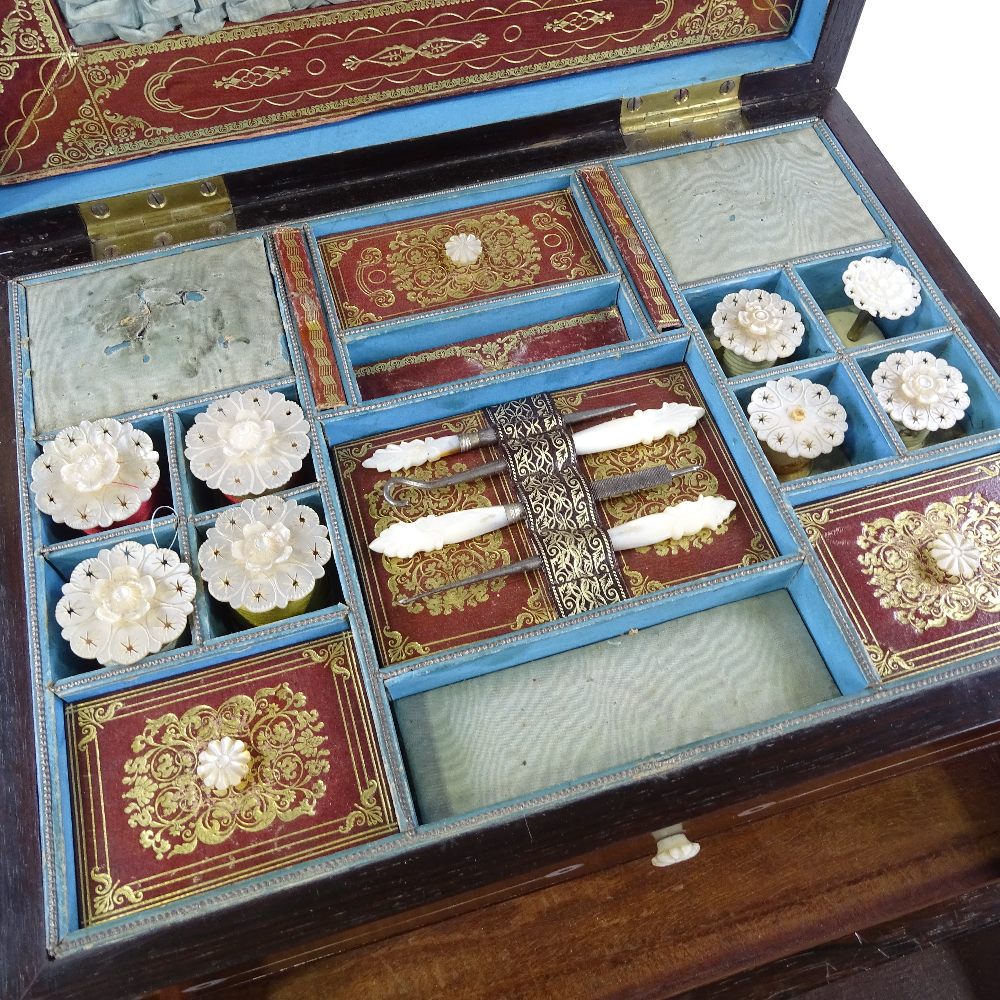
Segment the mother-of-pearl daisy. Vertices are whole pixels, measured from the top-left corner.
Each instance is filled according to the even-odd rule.
[[[717,306],[712,318],[713,331],[724,348],[723,365],[728,375],[733,376],[772,366],[779,359],[791,356],[801,344],[805,330],[800,313],[778,294],[761,289],[744,289],[726,296]]]
[[[78,425],[61,430],[54,439],[44,444],[42,454],[32,463],[30,488],[40,509],[58,523],[64,523],[75,529],[88,532],[131,520],[149,500],[160,477],[159,456],[149,435],[126,422],[107,418],[94,421],[83,421]]]
[[[79,563],[62,589],[63,594],[55,609],[56,620],[75,654],[85,659],[96,659],[101,665],[130,664],[172,646],[184,631],[193,610],[195,582],[187,564],[173,550],[126,540]]]
[[[972,539],[955,530],[948,530],[939,534],[931,544],[930,555],[935,564],[945,575],[956,579],[969,580],[979,572],[983,556],[982,551]]]
[[[462,266],[468,266],[477,262],[483,251],[482,241],[473,234],[463,232],[451,235],[444,245],[444,253],[452,263]]]
[[[253,622],[254,616],[288,608],[290,614],[302,611],[333,552],[327,530],[312,507],[272,496],[246,501],[221,513],[199,549],[198,557],[203,578],[212,597],[231,606]]]
[[[298,404],[279,393],[262,390],[247,390],[235,392],[210,404],[206,411],[197,414],[185,437],[185,455],[195,476],[230,497],[254,496],[282,488],[301,467],[310,450],[309,427]]]
[[[246,777],[251,761],[251,756],[243,741],[224,735],[220,740],[211,740],[199,754],[197,774],[207,788],[220,792],[237,785]]]
[[[788,376],[769,382],[753,391],[747,410],[751,426],[765,448],[765,452],[779,476],[790,476],[807,472],[812,459],[829,452],[843,443],[848,426],[846,410],[826,386],[808,380]]]

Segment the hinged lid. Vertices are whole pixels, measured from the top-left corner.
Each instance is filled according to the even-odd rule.
[[[78,206],[92,244],[94,259],[107,259],[186,241],[221,236],[235,231],[236,225],[231,202],[222,177],[211,177],[200,181],[158,188],[85,203]]]
[[[740,98],[740,77],[728,77],[724,79],[642,97],[625,98],[622,102],[620,128],[630,148],[635,149],[689,142],[740,131],[745,127]]]
[[[268,165],[620,101],[625,96],[695,89],[696,81],[765,76],[773,82],[751,87],[754,101],[833,88],[864,0],[521,0],[494,6],[478,0],[407,0],[393,4],[348,0],[244,23],[233,20],[204,35],[183,33],[206,25],[179,13],[178,27],[145,42],[172,26],[160,21],[146,33],[124,23],[111,29],[129,40],[83,43],[106,35],[107,25],[69,26],[62,0],[14,0],[13,9],[0,16],[0,185],[23,182],[17,194],[0,189],[0,217],[204,177]],[[72,18],[120,9],[121,3],[70,4]],[[53,176],[74,173],[73,181],[52,185]],[[220,19],[233,1],[211,7]],[[142,170],[129,162],[151,156]]]

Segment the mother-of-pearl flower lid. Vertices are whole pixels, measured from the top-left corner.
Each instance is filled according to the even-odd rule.
[[[964,415],[970,404],[967,385],[960,371],[927,351],[906,350],[889,355],[872,373],[872,384],[877,398],[892,420],[913,431],[934,431],[953,427]]]
[[[845,292],[858,309],[873,316],[894,320],[912,315],[921,301],[921,287],[909,269],[885,257],[878,258],[867,256],[851,262],[843,275]]]
[[[310,450],[309,428],[299,404],[279,393],[253,389],[235,392],[210,404],[206,411],[197,414],[185,437],[185,451],[192,473],[210,487],[231,496],[253,496],[281,488],[299,471]]]
[[[787,376],[777,380],[772,380],[754,390],[748,408],[749,422],[760,440],[775,451],[793,458],[813,458],[830,452],[843,443],[848,424],[846,411],[837,398],[826,386],[804,379]]]
[[[724,297],[718,304],[712,318],[713,331],[724,347],[754,363],[771,362],[792,355],[802,342],[805,331],[801,316],[792,303],[785,300],[778,294],[761,289],[742,289]]]
[[[202,576],[212,596],[222,602],[257,613],[285,607],[291,602],[308,595],[322,575],[332,552],[327,530],[311,507],[278,497],[266,497],[246,501],[221,513],[200,547],[198,555]]]
[[[187,564],[173,550],[126,540],[79,563],[62,589],[63,595],[56,606],[55,617],[74,653],[85,659],[95,659],[103,665],[132,663],[159,651],[183,633],[193,609],[195,582]]]
[[[58,523],[64,523],[77,530],[104,528],[131,518],[150,497],[160,478],[159,456],[149,435],[126,422],[106,418],[95,421],[82,421],[79,425],[62,429],[54,439],[44,444],[42,454],[32,463],[30,488],[40,509]]]

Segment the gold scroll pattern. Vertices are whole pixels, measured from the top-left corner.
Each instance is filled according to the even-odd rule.
[[[231,90],[229,89],[246,90],[260,87],[264,87],[289,75],[290,71],[289,67],[259,66],[243,67],[219,79],[215,80],[213,86],[217,89]]]
[[[673,28],[668,32],[666,37],[673,39],[683,38],[688,39],[696,38],[702,41],[720,42],[752,37],[759,34],[759,29],[749,18],[737,0],[706,0],[693,11],[680,17]]]
[[[78,116],[72,120],[55,149],[45,160],[46,169],[90,162],[107,156],[124,144],[172,134],[174,129],[166,126],[153,126],[138,116],[116,113],[102,107],[115,91],[121,89],[132,72],[146,64],[146,58],[115,61],[113,67],[99,64],[86,67],[83,71],[91,96],[81,104]]]
[[[609,22],[614,19],[614,13],[610,12],[588,9],[583,11],[578,10],[549,22],[545,24],[545,31],[560,32],[571,34],[585,32],[595,27]]]
[[[455,39],[444,37],[432,38],[414,47],[406,44],[396,44],[388,46],[372,56],[365,58],[352,55],[344,60],[343,65],[346,70],[353,71],[366,64],[370,64],[393,68],[406,64],[417,58],[432,60],[441,59],[466,46],[480,49],[490,41],[486,34],[478,33],[470,39]]]
[[[394,285],[405,294],[408,300],[426,308],[475,296],[495,294],[505,289],[521,287],[539,274],[541,254],[535,234],[515,216],[504,210],[466,219],[457,225],[443,223],[401,231],[390,244],[386,262],[390,270]],[[452,265],[441,249],[451,235],[459,231],[477,236],[483,244],[483,255],[476,264],[464,267]],[[367,268],[380,262],[372,260],[371,265],[363,264],[357,275],[358,286],[364,288]]]
[[[858,542],[861,567],[882,607],[892,611],[895,619],[920,633],[949,623],[966,621],[979,612],[1000,614],[1000,505],[977,492],[930,504],[924,511],[901,511],[891,519],[885,517],[863,523]],[[972,541],[982,552],[980,571],[970,580],[958,580],[948,577],[939,569],[930,556],[930,546],[945,531],[956,531]]]
[[[114,879],[110,872],[104,871],[98,866],[94,866],[90,871],[90,877],[93,884],[93,911],[96,916],[106,916],[122,906],[139,903],[143,901],[143,894],[141,889],[137,889],[128,883],[124,884]]]
[[[319,776],[330,771],[329,756],[317,711],[308,709],[305,695],[286,684],[259,689],[253,696],[234,695],[217,707],[198,705],[178,716],[172,712],[147,721],[145,728],[132,742],[133,757],[124,764],[125,801],[129,826],[139,830],[139,845],[153,851],[157,860],[192,853],[199,844],[220,845],[237,831],[261,832],[277,821],[288,822],[300,816],[313,814],[327,787]],[[250,769],[242,782],[221,792],[206,788],[197,774],[198,757],[209,741],[225,736],[243,739],[251,756]]]
[[[589,325],[596,321],[608,322],[617,316],[617,309],[611,308],[595,313],[586,313],[538,324],[491,339],[483,343],[460,343],[360,366],[356,370],[359,377],[389,373],[421,364],[454,358],[460,358],[478,366],[486,372],[497,372],[510,368],[513,357],[536,338],[559,331],[567,331]]]

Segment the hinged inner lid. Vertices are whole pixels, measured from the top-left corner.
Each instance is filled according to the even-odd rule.
[[[160,153],[155,169],[135,172],[120,168],[63,187],[57,200],[34,184],[15,199],[0,191],[0,216],[190,179],[219,173],[219,154],[205,147],[239,139],[223,153],[226,172],[340,150],[369,146],[691,86],[697,81],[812,63],[828,13],[848,22],[847,31],[827,32],[831,45],[844,45],[861,0],[522,0],[497,6],[477,0],[409,0],[403,4],[346,2],[241,24],[233,22],[204,36],[173,30],[154,41],[76,44],[57,0],[14,0],[14,9],[0,20],[0,121],[6,122],[0,156],[0,183],[36,180]],[[193,20],[179,17],[188,30],[203,30]],[[202,0],[177,0],[195,11]]]

